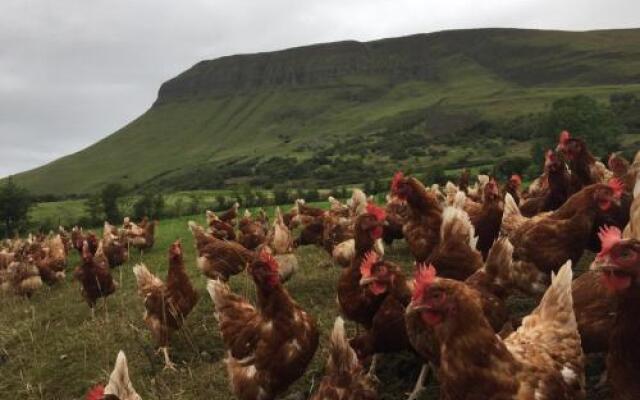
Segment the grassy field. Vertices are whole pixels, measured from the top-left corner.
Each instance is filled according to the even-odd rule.
[[[120,287],[108,300],[106,306],[97,311],[95,320],[91,319],[90,312],[71,277],[73,268],[79,263],[76,253],[70,258],[66,281],[52,288],[45,287],[28,300],[10,296],[0,296],[0,399],[59,400],[82,399],[88,388],[97,382],[105,382],[120,348],[126,352],[129,362],[130,374],[135,387],[144,399],[183,400],[202,399],[231,400],[223,358],[225,353],[213,314],[212,303],[205,289],[206,281],[195,266],[195,251],[192,237],[186,226],[190,218],[204,224],[204,218],[199,216],[160,221],[155,249],[143,255],[133,252],[129,263],[112,271]],[[171,356],[178,365],[178,372],[163,370],[162,358],[156,354],[152,340],[142,320],[143,304],[137,293],[132,268],[135,263],[144,262],[164,280],[167,270],[166,254],[169,244],[177,238],[182,240],[188,272],[200,295],[200,301],[188,318],[183,329],[176,333],[171,342]],[[321,345],[303,378],[291,387],[289,393],[307,393],[321,379],[326,358],[326,344],[334,319],[338,314],[335,285],[340,273],[340,269],[318,267],[329,259],[323,250],[313,247],[304,247],[297,250],[301,269],[286,286],[294,298],[317,319],[321,330]],[[378,368],[381,398],[387,400],[404,398],[404,393],[410,391],[419,370],[419,361],[409,354],[386,355]],[[387,258],[400,263],[409,271],[411,267],[407,249],[403,241],[387,249]],[[231,285],[235,291],[251,298],[254,294],[254,286],[246,274],[232,278]],[[521,316],[533,307],[533,301],[515,298],[511,303],[511,311]],[[421,399],[437,399],[437,387],[432,383]],[[595,381],[601,360],[597,360],[590,373],[590,382]],[[592,400],[604,398],[597,392]],[[586,256],[581,268],[590,260]]]

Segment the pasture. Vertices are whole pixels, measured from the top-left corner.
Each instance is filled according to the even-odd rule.
[[[204,225],[204,216],[193,216],[160,221],[155,247],[144,255],[132,250],[130,261],[111,272],[120,285],[115,294],[109,297],[105,306],[99,301],[95,321],[79,292],[79,286],[72,278],[72,271],[79,262],[75,250],[70,257],[65,282],[50,288],[45,286],[29,300],[10,295],[0,296],[0,398],[34,400],[80,400],[91,386],[99,382],[106,382],[119,349],[124,350],[128,358],[131,380],[143,399],[189,400],[196,399],[229,400],[234,398],[228,389],[226,368],[224,363],[225,351],[219,335],[211,300],[206,290],[206,280],[196,268],[193,238],[187,227],[188,220],[193,219]],[[165,281],[168,266],[166,256],[169,244],[177,238],[182,240],[187,270],[200,295],[199,303],[188,317],[184,327],[173,336],[170,350],[173,361],[179,366],[177,371],[163,370],[162,356],[155,354],[154,345],[142,319],[144,308],[137,291],[132,266],[139,262],[145,262],[150,269]],[[317,319],[321,332],[321,344],[305,375],[289,389],[288,394],[303,400],[323,376],[328,336],[338,311],[335,301],[337,280],[341,271],[336,267],[320,267],[330,259],[323,250],[312,246],[297,249],[301,269],[286,286],[294,298]],[[380,400],[402,399],[411,390],[419,371],[420,363],[411,354],[385,355],[378,366]],[[386,249],[387,259],[400,263],[409,274],[412,268],[405,242],[398,242]],[[245,273],[231,279],[232,290],[250,298],[254,297],[254,285]],[[511,310],[518,315],[526,314],[534,305],[532,300],[518,298],[511,300]],[[588,378],[592,387],[599,378],[602,361],[596,358]],[[432,380],[421,400],[437,399],[437,388]],[[584,269],[594,256],[587,254],[578,268]],[[590,399],[601,399],[601,393],[590,389]],[[351,335],[355,333],[353,325],[349,325]]]

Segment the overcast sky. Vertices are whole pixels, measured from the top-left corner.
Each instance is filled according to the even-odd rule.
[[[577,30],[640,27],[640,0],[471,0],[467,1],[399,0],[57,0],[0,0],[0,177],[27,170],[86,147],[113,132],[144,112],[154,101],[160,84],[201,60],[232,54],[274,50],[307,44],[349,39],[367,40],[448,29],[484,27],[515,27]]]

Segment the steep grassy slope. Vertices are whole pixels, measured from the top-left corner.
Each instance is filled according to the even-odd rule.
[[[161,86],[157,101],[146,113],[117,132],[85,150],[16,176],[16,180],[36,193],[68,194],[92,192],[108,182],[118,181],[129,186],[141,185],[167,187],[201,169],[212,170],[244,160],[253,165],[267,157],[285,155],[303,159],[346,138],[367,136],[408,120],[425,124],[422,135],[435,135],[455,132],[480,116],[499,117],[541,110],[556,98],[577,94],[587,94],[603,100],[613,92],[626,91],[640,92],[640,29],[576,33],[566,32],[500,29],[484,29],[433,33],[362,43],[352,41],[317,45],[269,53],[233,56],[202,62]],[[226,176],[248,174],[247,170]]]

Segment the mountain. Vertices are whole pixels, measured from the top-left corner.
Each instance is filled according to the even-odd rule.
[[[411,161],[426,166],[435,160],[449,162],[480,157],[481,146],[467,142],[468,149],[446,148],[441,139],[481,121],[515,116],[543,110],[555,99],[582,93],[606,102],[612,92],[640,92],[640,29],[575,32],[508,29],[475,29],[439,32],[365,42],[349,41],[314,45],[273,52],[230,56],[202,62],[161,85],[157,99],[148,111],[125,127],[86,149],[13,177],[36,194],[68,195],[90,193],[111,182],[121,182],[129,187],[167,190],[200,187],[218,187],[228,183],[291,184],[344,182],[358,177],[357,172],[380,173],[395,164]],[[506,149],[527,154],[527,146],[509,143]],[[401,144],[409,149],[392,150]]]

